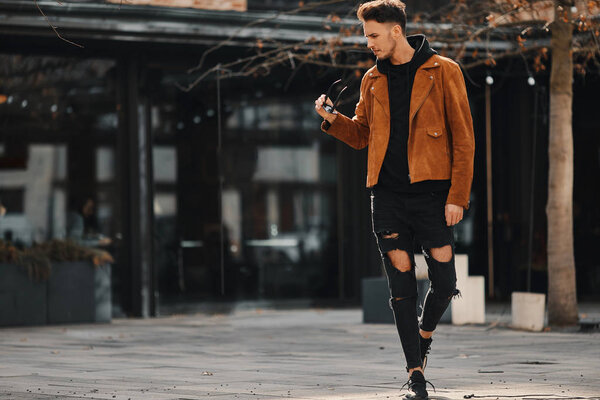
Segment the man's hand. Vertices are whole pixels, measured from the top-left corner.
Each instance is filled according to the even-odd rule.
[[[322,94],[316,101],[315,99],[315,109],[318,114],[323,118],[331,123],[333,123],[333,122],[337,116],[338,115],[334,114],[328,112],[323,109],[323,103],[324,105],[326,95]],[[333,106],[332,100],[328,99],[327,100],[327,104]]]
[[[462,220],[463,216],[463,209],[461,206],[450,204],[446,204],[445,209],[445,215],[447,226],[451,226],[455,225]]]

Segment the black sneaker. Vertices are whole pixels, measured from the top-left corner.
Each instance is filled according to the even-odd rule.
[[[426,339],[419,335],[420,351],[422,363],[422,367],[424,371],[427,364],[427,356],[430,351],[432,340],[432,338]]]
[[[401,389],[408,384],[408,388],[411,393],[406,394],[403,398],[403,400],[429,400],[427,389],[426,391],[426,383],[430,383],[433,386],[429,381],[426,381],[423,375],[419,370],[412,371],[412,373],[408,381],[403,385]]]

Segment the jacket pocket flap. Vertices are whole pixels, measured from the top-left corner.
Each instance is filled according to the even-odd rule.
[[[427,128],[426,130],[428,135],[432,137],[437,138],[441,137],[443,134],[443,130],[438,128]]]

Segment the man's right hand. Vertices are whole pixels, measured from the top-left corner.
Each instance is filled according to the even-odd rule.
[[[315,109],[316,111],[319,115],[330,123],[333,123],[337,116],[337,114],[330,113],[326,111],[323,109],[323,105],[325,102],[326,95],[322,94],[316,101],[315,99]],[[327,104],[333,106],[332,100],[328,99],[327,100]],[[333,111],[336,112],[336,110]]]

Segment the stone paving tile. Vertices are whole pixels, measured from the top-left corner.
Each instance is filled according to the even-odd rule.
[[[361,324],[361,310],[244,310],[228,315],[198,315],[165,317],[150,319],[119,319],[110,324],[94,324],[0,329],[0,399],[108,399],[129,400],[266,399],[350,399],[365,400],[398,398],[406,376],[401,348],[393,324]],[[437,391],[430,393],[433,400],[460,399],[472,393],[476,399],[600,399],[600,333],[533,333],[509,330],[497,322],[499,318],[488,317],[491,323],[479,326],[441,326],[435,336],[426,376],[436,385]]]

